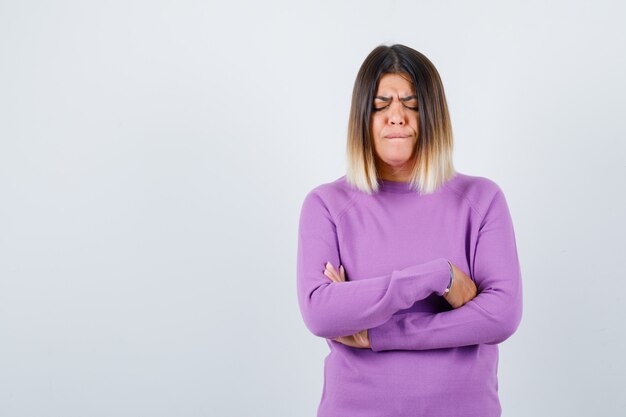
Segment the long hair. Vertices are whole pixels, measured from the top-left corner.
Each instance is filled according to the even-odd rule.
[[[346,180],[355,187],[369,194],[379,191],[379,174],[376,161],[371,129],[371,118],[374,99],[381,76],[385,74],[406,74],[415,89],[418,101],[419,119],[418,137],[415,152],[415,163],[411,171],[410,180],[413,189],[427,195],[435,191],[445,182],[454,176],[455,171],[452,160],[453,144],[452,128],[443,86],[438,72],[430,60],[420,52],[403,45],[397,44],[390,46],[379,45],[368,55],[359,70],[354,85],[348,126],[347,149],[347,167]]]

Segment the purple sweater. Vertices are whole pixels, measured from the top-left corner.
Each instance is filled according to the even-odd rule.
[[[522,282],[513,226],[505,196],[499,186],[490,179],[458,173],[433,194],[423,195],[409,188],[409,183],[380,180],[380,192],[369,195],[350,186],[344,176],[314,188],[305,196],[300,213],[297,261],[297,297],[304,323],[314,335],[325,338],[330,350],[324,361],[324,382],[317,417],[453,417],[494,417],[502,415],[498,394],[498,345],[512,335],[520,324],[522,312]],[[454,310],[442,296],[450,280],[448,260],[476,281],[478,295],[462,307]],[[354,334],[367,328],[372,348],[353,348],[331,339]],[[333,282],[323,274],[327,260],[336,268],[343,264],[346,274],[346,282]]]

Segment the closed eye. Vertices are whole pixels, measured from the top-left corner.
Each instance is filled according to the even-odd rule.
[[[411,110],[418,111],[419,111],[419,107],[416,105],[413,106],[409,105],[403,103],[403,107],[404,107]],[[376,105],[374,105],[373,110],[376,111],[381,111],[387,109],[389,106],[389,104],[386,105],[381,107]]]
[[[410,109],[414,110],[418,110],[418,99],[416,95],[412,95],[412,96],[405,97],[400,99],[404,106]]]
[[[373,111],[380,111],[388,108],[392,100],[392,97],[376,96],[374,102]],[[408,97],[399,98],[405,108],[412,109],[410,110],[418,111],[418,101],[416,95],[406,96]],[[381,106],[381,104],[385,104],[386,103],[388,104]]]

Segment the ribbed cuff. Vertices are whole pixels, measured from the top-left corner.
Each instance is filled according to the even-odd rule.
[[[446,258],[437,258],[425,263],[408,267],[402,270],[402,276],[409,276],[413,275],[419,282],[420,286],[425,285],[430,290],[440,296],[443,296],[450,282],[450,266]]]

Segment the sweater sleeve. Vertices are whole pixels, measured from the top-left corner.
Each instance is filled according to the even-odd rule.
[[[393,315],[391,319],[379,326],[369,328],[368,333],[372,351],[399,350],[421,350],[453,347],[478,344],[495,344],[503,342],[515,332],[520,324],[522,313],[522,289],[521,274],[512,222],[506,200],[501,190],[498,190],[485,215],[480,227],[476,245],[474,263],[474,279],[479,293],[474,299],[457,309],[436,313],[409,313]]]
[[[409,266],[380,276],[357,279],[353,276],[345,282],[333,282],[324,273],[327,260],[337,269],[340,263],[339,246],[335,221],[323,200],[314,190],[305,197],[300,214],[297,261],[297,292],[299,307],[306,326],[315,335],[326,338],[332,338],[351,335],[365,329],[381,325],[390,319],[395,312],[409,307],[417,301],[426,298],[434,292],[442,296],[449,282],[449,267],[446,258],[437,258],[424,263]]]

